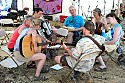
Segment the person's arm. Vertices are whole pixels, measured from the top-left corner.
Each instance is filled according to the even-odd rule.
[[[72,57],[73,59],[77,59],[76,58],[72,56],[72,51],[66,46],[64,42],[63,41],[63,45],[62,45],[65,51],[67,51],[68,55]]]
[[[36,30],[31,30],[28,32],[32,34],[32,41],[34,48],[35,53],[39,52],[37,44],[37,34]]]
[[[81,28],[74,29],[74,31],[82,31],[83,29],[83,27],[79,27]]]
[[[52,42],[46,38],[42,36],[40,36],[42,39],[48,42]]]
[[[66,28],[67,30],[67,27],[66,26],[62,26],[62,28]]]
[[[24,26],[20,25],[19,27],[21,28],[18,30],[19,35],[26,27],[27,26]]]
[[[106,18],[102,17],[102,19],[101,23],[103,23],[103,27],[107,33],[109,30],[107,23]]]
[[[120,35],[120,27],[116,27],[118,28],[115,28],[113,38],[113,40],[105,42],[105,44],[115,44],[115,43],[118,39]]]
[[[64,21],[62,28],[64,28],[68,29],[67,26],[69,25],[69,21],[71,17],[72,16],[68,16]]]

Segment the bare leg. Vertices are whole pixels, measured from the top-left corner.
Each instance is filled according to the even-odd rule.
[[[37,54],[34,54],[31,60],[36,62],[36,71],[35,76],[38,77],[40,76],[40,73],[43,66],[45,62],[46,58],[45,54],[39,53],[35,53]]]
[[[56,33],[58,29],[53,26],[51,26],[53,32]]]
[[[56,63],[60,64],[60,60],[62,56],[56,56],[55,59]]]
[[[105,68],[106,66],[102,58],[102,56],[99,56],[97,59],[100,63],[100,65],[101,63],[100,68]]]
[[[68,43],[72,43],[73,41],[73,32],[69,32],[68,35],[67,41]]]

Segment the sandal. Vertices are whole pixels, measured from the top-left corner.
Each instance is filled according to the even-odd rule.
[[[40,81],[40,80],[44,81],[48,80],[48,78],[44,76],[40,77],[36,77],[35,75],[34,80],[35,81]]]
[[[35,62],[30,63],[32,64],[27,64],[27,68],[36,68],[36,66]]]
[[[106,66],[105,68],[97,67],[99,68],[95,68],[94,70],[100,72],[106,71],[107,70]]]
[[[40,81],[42,79],[40,77],[36,77],[35,75],[34,80],[35,81]]]
[[[50,69],[49,68],[48,66],[44,66],[41,71],[41,73],[48,73]]]

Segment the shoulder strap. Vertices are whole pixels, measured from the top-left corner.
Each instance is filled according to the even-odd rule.
[[[98,56],[99,57],[105,50],[105,48],[103,44],[101,45],[93,38],[90,36],[83,36],[86,37],[92,40],[99,48],[100,50],[101,48],[101,51],[96,58],[96,60]]]
[[[105,49],[105,47],[104,46],[99,44],[95,39],[90,36],[83,36],[86,37],[92,40],[103,52]]]

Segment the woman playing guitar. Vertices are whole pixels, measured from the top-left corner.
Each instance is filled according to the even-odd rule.
[[[14,46],[14,55],[17,60],[22,61],[28,62],[33,61],[35,61],[36,67],[35,79],[33,80],[40,80],[41,79],[40,74],[42,68],[44,64],[46,59],[46,55],[40,52],[38,47],[37,46],[37,38],[38,36],[37,31],[40,27],[40,23],[41,23],[40,19],[33,19],[30,24],[30,28],[27,28],[22,31],[19,36],[17,40],[16,39],[16,44]],[[20,42],[21,38],[25,36],[26,35],[32,35],[32,39],[33,47],[35,47],[31,50],[34,50],[34,54],[30,57],[27,58],[21,55],[20,52],[19,48],[20,46]],[[46,80],[48,79],[44,76],[43,78],[42,76],[42,80]]]

